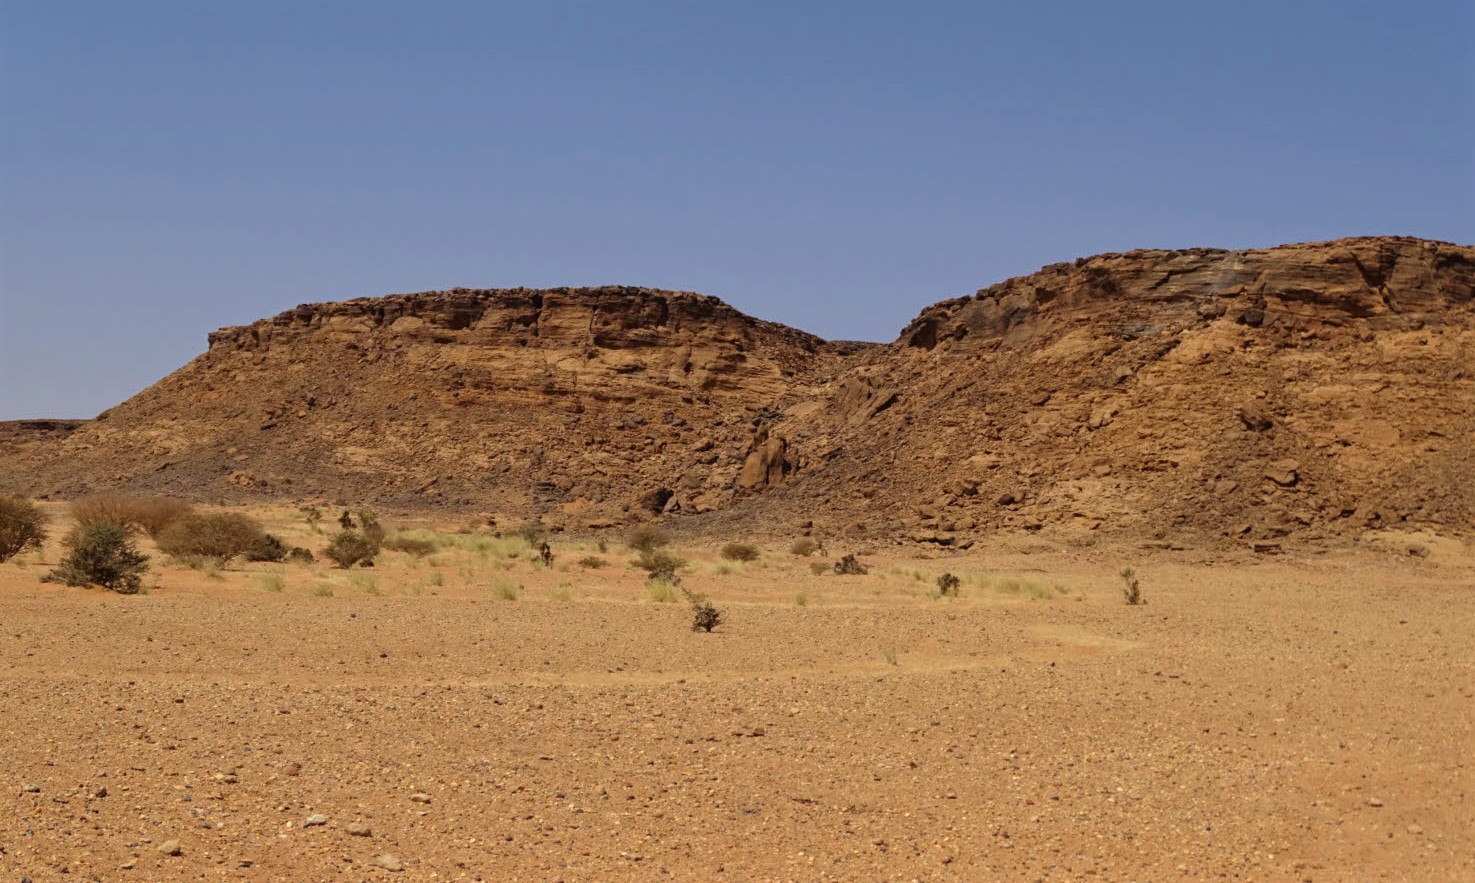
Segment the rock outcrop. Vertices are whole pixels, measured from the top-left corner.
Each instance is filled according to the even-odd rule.
[[[1461,533],[1475,525],[1475,247],[1383,236],[1243,251],[1201,249],[1108,254],[1061,264],[926,308],[891,345],[840,344],[745,316],[712,297],[630,288],[434,292],[304,306],[264,321],[213,333],[206,353],[158,384],[63,438],[1,480],[12,490],[66,496],[106,487],[224,499],[335,499],[406,508],[455,508],[590,528],[661,515],[691,517],[711,531],[791,531],[897,537],[954,547],[992,530],[1131,534],[1169,542],[1231,541],[1270,547],[1287,537],[1321,538],[1379,525],[1418,524]]]

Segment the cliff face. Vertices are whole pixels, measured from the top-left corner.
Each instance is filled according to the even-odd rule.
[[[835,344],[742,314],[711,297],[643,289],[459,290],[311,305],[210,336],[210,350],[168,378],[55,443],[54,454],[8,479],[14,489],[68,496],[103,487],[228,499],[280,497],[533,515],[577,528],[663,514],[699,515],[711,530],[787,532],[808,521],[823,534],[902,536],[947,547],[999,528],[1274,544],[1405,522],[1465,532],[1475,523],[1475,248],[1403,238],[1366,238],[1238,252],[1204,249],[1109,254],[1056,265],[926,309],[889,345]]]
[[[716,299],[693,294],[613,287],[545,290],[459,290],[302,306],[266,320],[213,333],[208,352],[61,443],[56,461],[34,473],[44,491],[68,496],[101,486],[228,499],[274,496],[343,499],[386,505],[451,506],[520,515],[536,512],[590,525],[665,512],[701,511],[725,504],[735,494],[737,475],[761,442],[762,414],[805,395],[843,361],[840,348],[788,327],[749,318]]]
[[[823,498],[837,526],[865,533],[899,530],[924,541],[950,544],[999,528],[1142,533],[1166,540],[1194,536],[1272,543],[1292,534],[1312,537],[1410,521],[1466,531],[1475,519],[1475,248],[1401,238],[1368,238],[1249,251],[1136,251],[1062,263],[926,309],[887,351],[866,355],[834,386],[823,405],[773,428],[820,464],[763,503],[780,509]]]

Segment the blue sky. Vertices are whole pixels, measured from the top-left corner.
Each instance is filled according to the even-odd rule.
[[[714,293],[744,311],[834,338],[889,340],[926,304],[1081,255],[1140,247],[1249,247],[1383,232],[1475,243],[1475,5],[1467,2],[847,3],[76,2],[3,0],[0,24],[0,418],[95,415],[203,352],[207,332],[309,302],[437,288],[630,284]]]

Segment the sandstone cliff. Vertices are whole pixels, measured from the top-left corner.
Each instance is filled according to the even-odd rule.
[[[926,309],[889,349],[864,354],[817,408],[806,402],[775,428],[817,465],[762,505],[802,511],[806,500],[824,500],[831,532],[903,533],[922,541],[950,544],[999,528],[1138,532],[1166,540],[1231,537],[1266,544],[1292,534],[1308,537],[1405,522],[1468,531],[1475,523],[1475,252],[1473,248],[1402,238],[1366,238],[1238,252],[1205,249],[1108,254],[1050,267]]]
[[[950,547],[996,529],[1158,537],[1162,542],[1231,541],[1271,546],[1289,536],[1313,539],[1380,525],[1415,524],[1464,533],[1475,523],[1475,247],[1383,236],[1255,250],[1134,251],[1059,264],[923,310],[891,345],[838,344],[745,316],[712,297],[634,288],[461,290],[310,305],[210,336],[210,350],[158,384],[53,444],[51,456],[29,460],[3,480],[10,489],[65,496],[105,487],[223,499],[340,499],[387,506],[454,508],[588,528],[654,516],[697,515],[701,530],[894,536]]]

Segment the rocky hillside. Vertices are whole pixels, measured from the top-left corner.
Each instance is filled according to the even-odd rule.
[[[267,320],[214,332],[207,353],[63,440],[50,460],[10,479],[24,490],[65,497],[103,488],[236,501],[267,497],[342,500],[397,507],[454,507],[519,517],[536,512],[587,526],[653,514],[708,510],[783,478],[787,464],[764,437],[760,418],[817,393],[834,377],[849,349],[783,326],[751,319],[711,296],[613,287],[541,290],[456,290],[302,306]]]
[[[1171,542],[1230,537],[1268,546],[1291,534],[1308,539],[1366,527],[1410,523],[1466,532],[1475,522],[1475,248],[1401,238],[1367,238],[1239,252],[1205,249],[1108,254],[1058,265],[925,309],[892,347],[863,354],[822,399],[799,402],[769,430],[807,453],[812,468],[760,505],[776,514],[820,512],[829,532],[896,533],[947,545],[996,528],[1139,533]]]
[[[1156,537],[1166,543],[1230,540],[1270,547],[1290,535],[1312,540],[1369,526],[1415,524],[1455,532],[1475,528],[1475,248],[1404,238],[1363,238],[1259,250],[1134,251],[1059,264],[923,310],[892,345],[837,344],[743,315],[712,297],[641,289],[461,290],[312,305],[210,336],[210,350],[155,386],[66,436],[1,480],[12,489],[63,497],[106,487],[216,499],[351,500],[392,507],[462,509],[512,519],[535,515],[573,528],[609,525],[663,513],[700,529],[787,534],[807,523],[824,535],[899,536],[948,547],[997,529]]]

